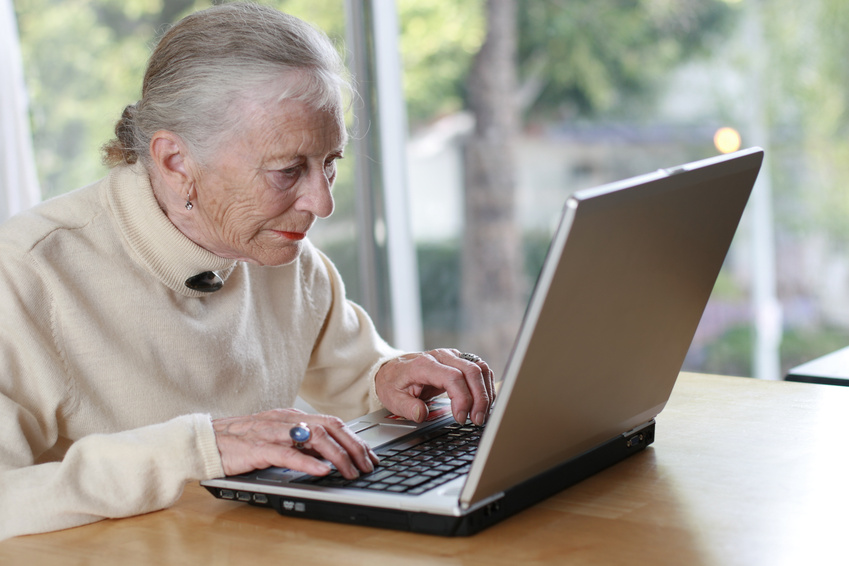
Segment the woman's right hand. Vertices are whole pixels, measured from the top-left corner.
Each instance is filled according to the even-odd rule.
[[[370,473],[379,460],[369,446],[350,431],[340,419],[331,416],[308,414],[296,409],[278,409],[247,416],[223,418],[212,421],[218,448],[226,475],[236,475],[273,466],[288,468],[316,476],[327,475],[332,469],[323,459],[330,462],[346,478],[353,479],[364,473]],[[300,423],[306,423],[311,432],[310,439],[297,449],[289,431]]]

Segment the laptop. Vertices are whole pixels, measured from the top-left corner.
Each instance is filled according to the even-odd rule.
[[[763,160],[763,150],[753,148],[577,192],[566,203],[507,364],[497,399],[485,427],[454,423],[447,399],[433,399],[429,419],[420,425],[381,411],[348,422],[382,458],[378,470],[351,483],[340,476],[319,479],[288,469],[275,468],[201,482],[215,497],[271,508],[284,515],[450,536],[474,534],[640,451],[654,441],[656,418],[667,402],[737,228]],[[409,474],[400,480],[388,472],[397,468]]]

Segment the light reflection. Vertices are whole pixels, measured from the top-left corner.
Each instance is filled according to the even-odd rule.
[[[724,127],[717,130],[714,136],[714,144],[718,151],[724,154],[732,153],[740,149],[741,145],[741,137],[738,131],[730,127]]]

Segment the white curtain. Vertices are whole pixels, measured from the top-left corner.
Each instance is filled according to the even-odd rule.
[[[32,206],[40,201],[40,192],[37,179],[27,109],[27,96],[25,87],[21,55],[16,23],[12,0],[0,0],[0,222],[15,214]]]

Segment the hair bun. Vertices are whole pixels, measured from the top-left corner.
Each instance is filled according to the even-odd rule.
[[[136,143],[136,123],[137,103],[126,106],[122,114],[115,127],[115,132],[116,138],[104,146],[105,160],[109,165],[115,165],[122,162],[129,164],[135,164],[138,160],[138,155],[135,149]]]

